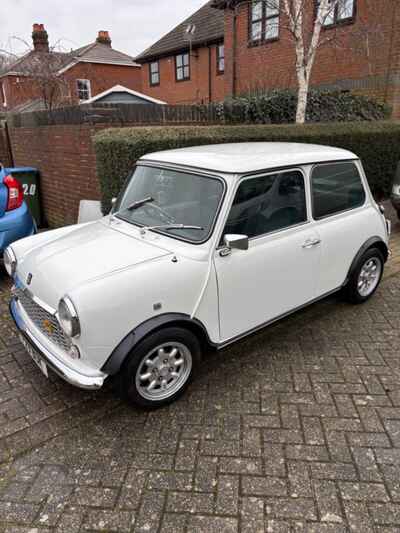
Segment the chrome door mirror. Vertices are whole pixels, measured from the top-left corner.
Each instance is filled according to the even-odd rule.
[[[248,250],[249,246],[249,240],[248,236],[244,235],[240,235],[228,234],[224,236],[224,243],[226,247],[232,250],[233,249],[244,250]]]
[[[113,213],[117,202],[117,198],[115,197],[114,196],[111,200],[111,213]]]

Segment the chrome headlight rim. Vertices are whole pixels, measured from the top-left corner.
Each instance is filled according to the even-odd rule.
[[[15,254],[11,246],[8,246],[4,252],[3,257],[4,266],[7,272],[10,277],[14,277],[16,271],[17,265],[17,259]]]
[[[62,329],[67,336],[71,338],[75,338],[80,336],[81,331],[79,318],[75,307],[72,301],[68,296],[64,296],[60,301],[58,307],[57,318]]]

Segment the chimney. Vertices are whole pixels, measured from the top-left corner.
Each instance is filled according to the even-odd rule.
[[[45,29],[43,24],[39,24],[35,23],[33,27],[32,37],[34,50],[38,52],[49,52],[49,48],[48,35]]]
[[[96,40],[97,43],[103,44],[108,46],[111,47],[111,39],[108,31],[105,31],[101,30],[98,32],[98,36]]]

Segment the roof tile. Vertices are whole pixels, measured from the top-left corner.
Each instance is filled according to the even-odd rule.
[[[210,42],[214,42],[224,38],[224,16],[223,12],[212,7],[213,0],[207,2],[204,6],[147,49],[136,58],[136,62],[145,62],[156,57],[168,55],[175,52],[189,48],[188,40],[185,40],[185,31],[188,25],[196,25],[196,31],[192,43],[195,47]]]

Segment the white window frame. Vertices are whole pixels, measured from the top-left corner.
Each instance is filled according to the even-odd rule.
[[[3,107],[7,107],[7,99],[5,89],[5,85],[3,81],[0,81],[0,89],[2,96],[3,103]]]
[[[88,100],[92,97],[91,90],[91,84],[90,80],[86,79],[77,79],[76,82],[77,94],[80,102],[84,102]],[[79,82],[87,84],[88,98],[80,98],[80,95]]]
[[[154,61],[150,62],[149,67],[150,86],[156,86],[160,85],[160,63],[157,59],[157,61]],[[154,65],[156,66],[156,70],[152,70]],[[154,75],[157,79],[157,81],[154,81]]]

